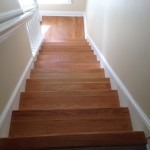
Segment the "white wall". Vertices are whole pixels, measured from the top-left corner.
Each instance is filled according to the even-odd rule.
[[[26,28],[24,25],[23,27],[19,29],[8,39],[2,43],[0,45],[0,114],[3,111],[8,101],[11,96],[13,91],[19,80],[22,74],[32,55],[31,51],[27,34]]]
[[[19,4],[18,0],[13,0],[13,1],[11,4],[9,0],[0,0],[0,23],[2,23],[9,20],[10,19],[11,19],[18,16],[22,14],[22,11]]]
[[[63,4],[59,5],[59,4],[54,5],[46,4],[47,5],[43,4],[40,4],[39,7],[40,11],[85,11],[86,1],[87,0],[72,0],[73,3],[71,4]]]
[[[110,65],[117,74],[137,102],[147,115],[150,119],[150,92],[149,88],[150,84],[150,27],[150,0],[88,0],[87,7],[87,12],[86,10],[88,32],[96,44],[99,48]]]
[[[150,98],[150,43],[150,1],[148,0],[88,0],[86,8],[86,18],[87,32],[89,36],[96,45],[98,50],[100,51],[112,69],[114,71],[125,86],[131,96],[127,97],[126,93],[121,96],[120,95],[121,101],[127,101],[125,105],[126,105],[130,108],[133,125],[135,130],[141,130],[145,131],[147,137],[150,135]],[[135,100],[135,105],[137,102],[138,109],[128,101],[132,97],[134,98],[131,100]],[[122,91],[122,89],[118,91]]]
[[[10,2],[10,0],[0,0],[0,13],[9,11],[17,9],[21,8],[20,7],[18,0],[13,0],[13,2]]]
[[[17,29],[7,37],[5,41],[2,40],[4,39],[0,39],[0,90],[0,137],[7,137],[9,133],[9,129],[11,118],[12,109],[13,110],[17,110],[19,106],[20,96],[20,92],[25,90],[24,89],[25,85],[25,81],[29,76],[29,72],[32,66],[33,58],[30,45],[26,27],[25,25],[24,25]]]

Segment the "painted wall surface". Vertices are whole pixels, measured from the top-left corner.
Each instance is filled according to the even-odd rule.
[[[0,113],[3,111],[9,99],[13,92],[13,91],[17,84],[22,74],[32,55],[31,51],[27,34],[26,27],[24,26],[19,29],[10,37],[7,40],[0,44]]]
[[[20,7],[18,0],[13,0],[13,2],[10,2],[10,0],[0,0],[0,13],[9,11],[17,9],[21,8]]]
[[[39,7],[40,11],[85,11],[86,1],[88,0],[72,0],[72,4],[60,4],[62,5],[57,4],[53,5],[48,4],[44,5],[46,4],[40,4]]]
[[[88,0],[87,5],[86,12],[88,33],[92,38],[101,51],[108,62],[127,88],[136,101],[150,119],[150,87],[149,89],[150,83],[150,0]]]

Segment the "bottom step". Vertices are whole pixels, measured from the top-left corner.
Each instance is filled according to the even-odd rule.
[[[108,147],[107,149],[105,150],[113,150],[110,147],[113,146],[123,146],[130,147],[130,149],[124,149],[122,148],[117,150],[129,150],[135,146],[138,147],[138,146],[142,148],[146,145],[146,141],[145,136],[143,132],[119,132],[117,133],[107,133],[79,134],[74,134],[64,135],[66,134],[58,135],[45,136],[33,137],[11,138],[6,138],[0,139],[0,149],[3,150],[34,150],[54,148],[70,148],[89,147]],[[140,150],[146,150],[144,149],[137,149]]]

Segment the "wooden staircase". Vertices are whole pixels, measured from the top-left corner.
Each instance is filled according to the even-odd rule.
[[[84,40],[75,40],[77,41],[57,42],[44,42],[36,61],[34,69],[31,72],[31,77],[26,82],[26,92],[21,93],[20,102],[20,110],[12,112],[12,119],[10,129],[9,137],[7,138],[0,139],[0,150],[32,150],[56,148],[81,148],[93,147],[106,148],[107,150],[111,150],[113,146],[117,150],[145,150],[146,140],[143,132],[138,131],[133,131],[128,108],[123,108],[119,106],[118,94],[116,90],[112,90],[111,87],[109,78],[106,78],[104,74],[104,69],[100,68],[100,63],[97,61],[95,56],[88,43]]]

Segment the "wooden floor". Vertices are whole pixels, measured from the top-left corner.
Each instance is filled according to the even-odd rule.
[[[42,25],[45,26],[50,26],[50,27],[46,33],[45,37],[45,41],[53,42],[56,41],[63,41],[84,39],[84,26],[83,17],[43,17],[42,20]]]

